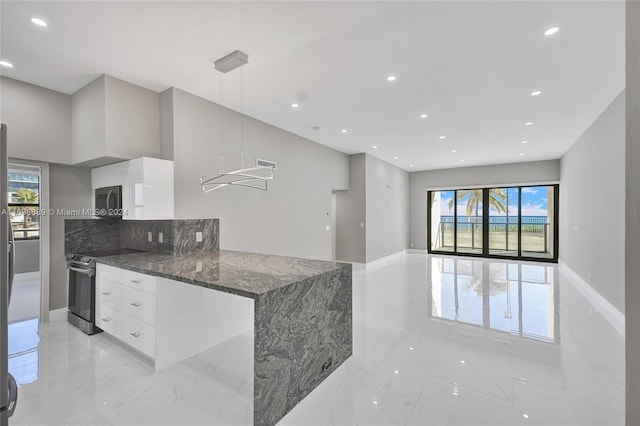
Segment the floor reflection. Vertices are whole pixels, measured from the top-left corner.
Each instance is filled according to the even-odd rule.
[[[479,326],[537,340],[559,344],[560,338],[559,292],[558,286],[557,268],[547,264],[529,264],[459,258],[433,256],[427,264],[428,279],[431,284],[429,299],[429,317]]]
[[[8,358],[9,370],[20,386],[36,381],[39,377],[39,348],[40,338],[38,333],[39,329],[39,318],[35,318],[9,324],[8,328],[9,344],[9,356]]]

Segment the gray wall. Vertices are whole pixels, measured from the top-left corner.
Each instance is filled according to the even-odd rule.
[[[627,1],[626,32],[627,30],[626,71],[626,182],[626,335],[626,426],[634,426],[640,424],[640,355],[640,295],[640,118],[640,1]]]
[[[132,159],[144,156],[160,157],[160,95],[156,92],[110,76],[106,74],[105,78],[106,86],[105,109],[106,135],[106,157]]]
[[[277,162],[278,168],[267,192],[241,187],[226,187],[204,195],[199,184],[199,176],[218,172],[218,159],[221,153],[219,124],[220,110],[218,105],[178,89],[173,89],[173,128],[175,175],[175,213],[177,219],[209,217],[220,218],[221,248],[320,259],[332,259],[332,233],[324,228],[332,223],[331,212],[332,191],[348,189],[349,159],[346,155],[249,117],[244,118],[245,167],[253,166],[257,157]],[[226,135],[224,154],[226,171],[240,169],[240,114],[227,110],[224,122]]]
[[[559,259],[572,269],[619,310],[624,313],[624,259],[621,255],[625,239],[625,226],[621,216],[625,203],[625,96],[622,92],[561,159]]]
[[[366,261],[370,262],[404,250],[409,247],[409,173],[391,164],[370,155],[366,155]]]
[[[410,232],[409,245],[417,249],[426,249],[427,215],[427,189],[449,189],[471,187],[486,187],[492,185],[507,185],[530,184],[557,183],[560,179],[559,160],[516,163],[487,166],[470,167],[417,172],[410,173],[410,198],[409,202]]]
[[[72,96],[72,119],[71,123],[72,141],[72,163],[79,163],[97,158],[105,155],[105,112],[104,108],[105,102],[105,76],[103,75],[93,81],[75,92]]]
[[[61,209],[69,210],[80,209],[90,209],[92,204],[91,175],[90,169],[62,165],[50,164],[50,208],[54,210]],[[50,286],[49,309],[53,310],[67,307],[67,275],[64,248],[64,218],[77,218],[83,216],[67,216],[54,214],[50,216]]]
[[[366,171],[366,154],[354,154],[349,157],[349,190],[336,192],[336,259],[342,261],[366,263],[366,195],[365,191]]]
[[[4,77],[0,77],[0,120],[8,125],[8,149],[9,157],[29,159],[39,161],[63,163],[71,163],[71,97],[65,94]]]
[[[35,272],[40,271],[40,239],[36,240],[19,240],[15,242],[15,273],[17,274]]]
[[[120,159],[131,159],[143,156],[158,157],[160,153],[160,97],[158,93],[107,75],[102,75],[73,94],[72,99],[72,164],[94,167],[114,162]]]
[[[174,160],[174,149],[173,147],[174,143],[173,136],[174,138],[173,121],[173,89],[168,89],[160,94],[160,158],[168,160]]]

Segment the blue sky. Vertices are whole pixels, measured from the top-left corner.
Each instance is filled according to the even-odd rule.
[[[540,186],[538,187],[526,187],[522,188],[522,216],[547,216],[548,206],[548,186]],[[508,188],[509,208],[509,215],[516,216],[518,212],[518,192],[517,188]],[[453,197],[453,191],[441,192],[441,215],[453,215],[453,205],[450,211],[447,205]],[[467,204],[466,199],[458,202],[458,210],[459,214],[464,214]],[[491,215],[500,215],[504,217],[505,213],[498,214],[492,207]]]

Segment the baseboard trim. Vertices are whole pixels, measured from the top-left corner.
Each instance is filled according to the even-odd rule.
[[[55,310],[49,311],[49,322],[59,321],[64,320],[66,320],[67,316],[67,309],[66,307],[64,308],[57,309]]]
[[[23,282],[27,281],[40,280],[40,271],[36,271],[34,272],[23,273],[15,274],[14,277],[14,282]]]
[[[393,262],[402,258],[405,256],[405,249],[396,253],[380,258],[365,264],[367,272],[370,272],[380,268],[388,265]]]
[[[405,252],[407,254],[427,254],[427,250],[425,249],[406,249]]]
[[[625,336],[625,315],[613,305],[564,262],[559,259],[559,270],[570,278],[574,285],[581,290],[584,295],[587,299],[603,316],[620,335]]]

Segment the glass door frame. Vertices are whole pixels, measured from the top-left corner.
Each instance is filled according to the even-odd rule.
[[[514,260],[520,260],[550,263],[558,263],[559,247],[559,184],[533,184],[529,185],[509,185],[489,186],[478,188],[465,188],[449,189],[427,190],[427,252],[431,254],[453,255]],[[554,199],[552,211],[548,212],[553,221],[553,255],[549,258],[526,256],[522,256],[522,189],[534,186],[544,186],[553,188]],[[497,254],[491,254],[489,248],[489,223],[490,219],[489,190],[496,188],[518,188],[518,249],[517,256],[512,256]],[[457,193],[461,190],[471,190],[478,189],[483,191],[483,199],[482,206],[483,210],[482,225],[482,238],[483,242],[482,253],[458,252],[457,241]],[[433,194],[440,192],[454,192],[454,244],[453,251],[449,251],[432,249],[432,200]]]

